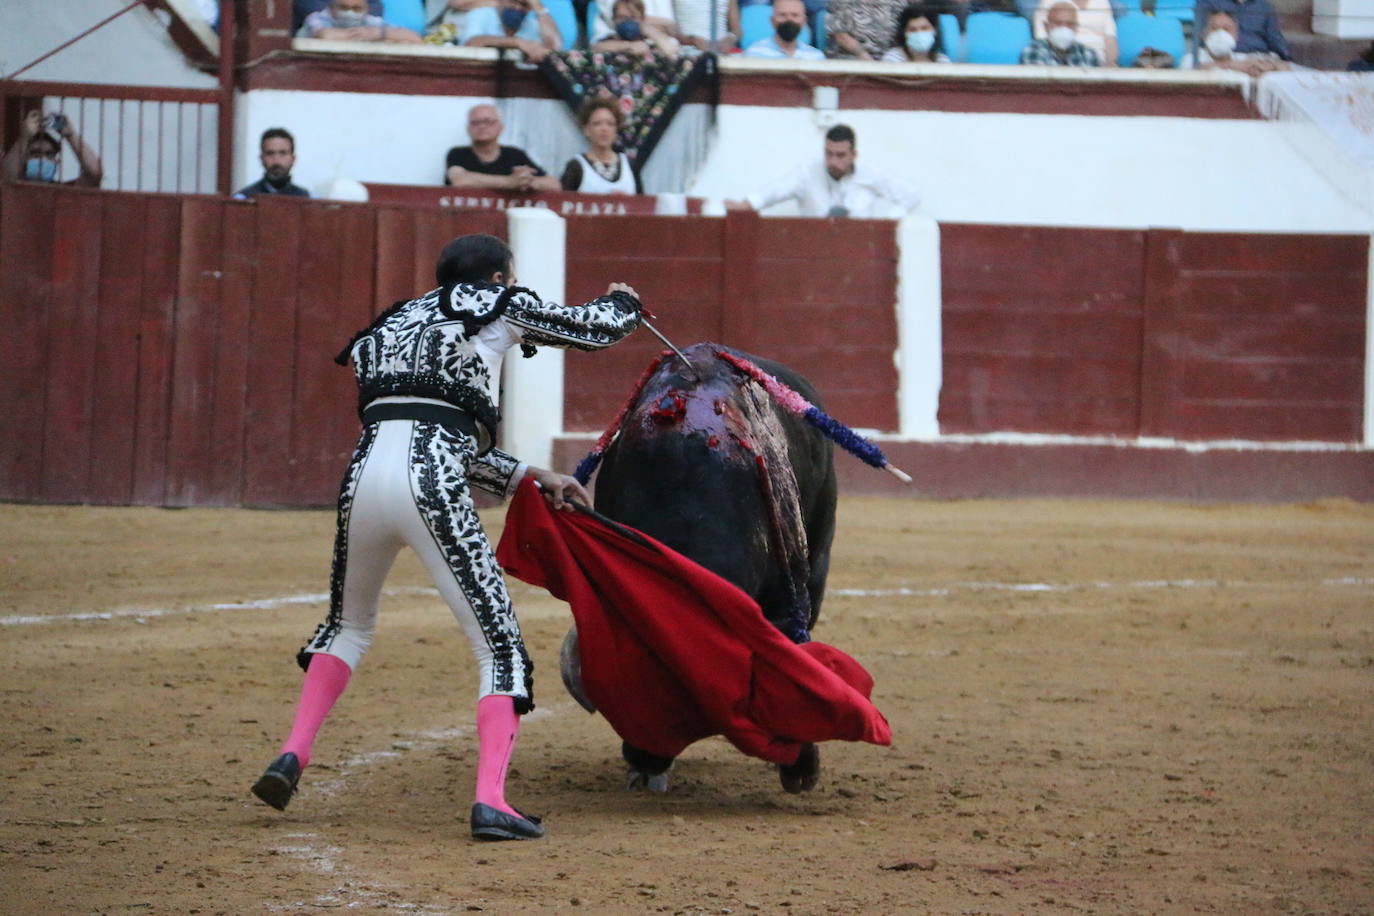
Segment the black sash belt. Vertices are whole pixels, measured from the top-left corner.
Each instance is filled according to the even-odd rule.
[[[463,433],[477,441],[477,425],[473,416],[460,408],[451,406],[425,403],[398,403],[375,403],[367,407],[362,414],[362,423],[366,425],[384,420],[403,419],[435,423]]]

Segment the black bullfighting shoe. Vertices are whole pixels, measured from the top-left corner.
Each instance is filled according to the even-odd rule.
[[[275,759],[252,787],[251,791],[262,801],[280,811],[284,811],[297,787],[301,773],[301,766],[295,753],[287,752]]]
[[[483,803],[475,803],[471,809],[470,824],[472,836],[476,839],[492,841],[536,839],[544,836],[544,829],[541,825],[539,817],[520,812],[518,816],[512,815]]]

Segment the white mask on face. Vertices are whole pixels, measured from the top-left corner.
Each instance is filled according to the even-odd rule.
[[[1226,58],[1231,56],[1236,46],[1236,39],[1231,33],[1223,29],[1215,29],[1206,36],[1205,45],[1208,52],[1215,58]]]
[[[366,21],[366,11],[344,10],[335,10],[332,15],[335,25],[340,28],[354,28],[363,26]]]
[[[1060,26],[1050,30],[1048,34],[1049,43],[1056,49],[1060,51],[1066,51],[1074,44],[1076,36],[1076,32],[1073,28],[1065,26]]]
[[[907,32],[905,36],[905,40],[908,47],[913,51],[919,53],[925,53],[930,51],[933,46],[935,38],[935,32],[931,30]]]

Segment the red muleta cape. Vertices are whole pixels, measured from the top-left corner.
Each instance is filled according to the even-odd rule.
[[[698,739],[721,733],[744,753],[777,763],[795,763],[802,743],[836,739],[890,745],[891,727],[869,700],[874,681],[853,657],[817,641],[795,646],[766,620],[757,603],[736,586],[644,534],[628,528],[642,543],[585,513],[552,511],[531,480],[524,481],[511,502],[496,557],[509,573],[570,603],[578,632],[583,692],[624,740],[643,750],[672,758]]]

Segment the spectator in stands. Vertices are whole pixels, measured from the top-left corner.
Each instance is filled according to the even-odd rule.
[[[1201,23],[1207,23],[1214,12],[1226,13],[1237,24],[1237,41],[1235,50],[1244,54],[1270,53],[1285,61],[1292,61],[1292,56],[1288,44],[1280,29],[1276,13],[1267,0],[1198,0],[1194,13],[1195,43],[1205,39],[1205,30],[1196,32],[1196,26]]]
[[[878,60],[893,46],[895,26],[905,5],[905,0],[831,0],[828,18],[829,50],[832,57],[866,60]]]
[[[763,58],[789,58],[801,60],[825,60],[825,55],[819,49],[800,41],[799,36],[807,21],[807,11],[803,0],[773,0],[771,21],[775,34],[752,44],[743,52],[745,56]]]
[[[497,107],[489,104],[478,104],[469,109],[466,128],[472,145],[450,148],[446,158],[445,183],[458,188],[478,188],[530,192],[560,190],[560,184],[535,163],[519,148],[499,145],[503,125]]]
[[[950,59],[944,52],[937,27],[939,7],[925,3],[914,3],[904,8],[899,17],[895,38],[898,43],[880,58],[886,62],[948,63]]]
[[[611,30],[598,35],[593,41],[591,50],[603,53],[626,53],[640,55],[656,52],[674,58],[679,50],[679,43],[656,21],[648,20],[643,0],[616,0],[612,7]]]
[[[77,154],[80,170],[77,177],[61,183],[70,186],[98,188],[104,175],[100,158],[84,141],[65,116],[59,113],[50,113],[45,117],[39,109],[29,111],[21,123],[18,138],[4,157],[3,170],[5,179],[52,183],[58,183],[61,162],[62,140],[66,140]]]
[[[617,101],[606,96],[588,100],[578,112],[577,121],[589,145],[588,150],[567,163],[561,177],[562,190],[600,194],[643,194],[640,177],[625,154],[614,149],[625,117]]]
[[[1370,71],[1374,71],[1374,42],[1371,42],[1370,46],[1361,54],[1349,63],[1346,67],[1347,71],[1361,72]]]
[[[369,41],[395,43],[420,43],[421,37],[409,29],[388,25],[380,16],[369,14],[366,0],[331,0],[329,6],[307,15],[297,35],[302,37],[332,40]]]
[[[264,131],[260,139],[260,161],[264,169],[264,175],[260,180],[241,189],[233,195],[237,199],[246,199],[261,195],[276,195],[296,197],[310,197],[309,192],[289,181],[295,160],[293,135],[283,128],[274,127]]]
[[[751,194],[743,201],[726,201],[727,208],[735,210],[761,210],[789,199],[797,201],[803,217],[899,218],[920,205],[920,195],[904,182],[857,162],[856,136],[848,125],[836,125],[825,134],[824,160],[811,163],[772,186]]]
[[[673,0],[674,18],[677,24],[678,38],[686,45],[702,50],[711,50],[712,24],[711,13],[714,2],[716,14],[714,25],[719,52],[728,53],[736,49],[740,32],[740,16],[737,0]]]
[[[305,20],[310,14],[327,8],[332,0],[293,0],[293,19],[292,30],[294,34],[300,30]],[[368,0],[368,14],[380,17],[384,14],[382,0]]]
[[[1239,41],[1239,26],[1235,18],[1225,12],[1212,12],[1203,26],[1201,46],[1185,55],[1182,65],[1183,69],[1229,69],[1255,76],[1275,70],[1288,69],[1290,65],[1273,52],[1261,51],[1246,52],[1237,49]]]
[[[1021,53],[1020,64],[1099,67],[1103,64],[1098,51],[1087,47],[1077,40],[1078,6],[1069,0],[1060,0],[1050,7],[1046,23],[1048,37],[1032,40]]]
[[[500,0],[496,6],[473,9],[466,18],[460,44],[475,47],[519,49],[530,62],[539,62],[551,51],[559,50],[563,43],[563,38],[552,16],[539,0]]]
[[[469,13],[476,8],[495,6],[497,0],[447,0],[442,11],[430,25],[424,37],[426,42],[438,44],[460,43]]]
[[[1116,20],[1110,0],[1063,0],[1074,4],[1076,16],[1075,35],[1076,42],[1098,54],[1100,66],[1115,67],[1118,56],[1118,46],[1116,36]],[[1034,37],[1049,38],[1049,11],[1053,8],[1046,3],[1037,8],[1032,22]]]

